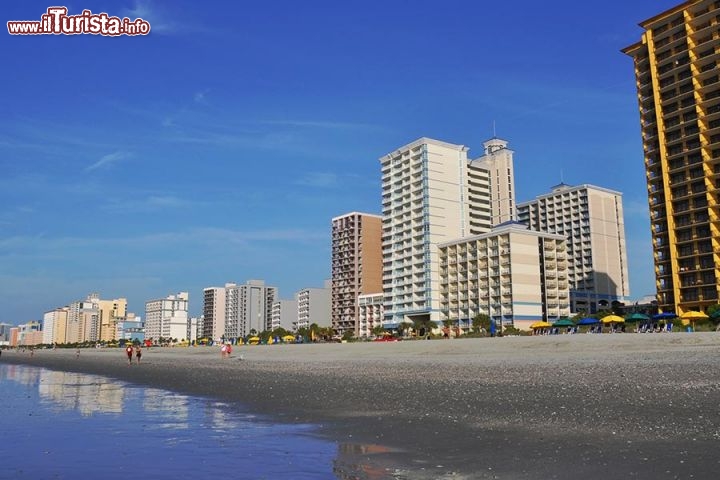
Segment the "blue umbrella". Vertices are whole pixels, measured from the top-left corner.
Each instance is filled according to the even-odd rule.
[[[654,320],[663,320],[675,318],[678,316],[675,313],[671,312],[664,312],[662,313],[656,314],[652,316],[653,321]]]
[[[590,317],[586,317],[581,319],[577,322],[577,325],[594,325],[600,323],[600,320]]]

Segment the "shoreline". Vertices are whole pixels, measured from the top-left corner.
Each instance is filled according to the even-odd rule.
[[[573,335],[337,344],[310,344],[236,347],[230,359],[221,359],[219,347],[156,347],[145,349],[141,365],[128,366],[122,349],[83,349],[76,359],[74,349],[36,350],[32,358],[27,352],[3,351],[0,362],[32,365],[51,369],[96,374],[132,383],[225,401],[281,422],[316,424],[321,434],[348,451],[350,462],[387,466],[386,475],[366,478],[575,478],[598,479],[626,477],[647,478],[715,478],[719,464],[715,457],[720,436],[720,415],[716,413],[720,390],[720,333],[700,333]],[[363,449],[362,445],[380,445],[390,449]]]

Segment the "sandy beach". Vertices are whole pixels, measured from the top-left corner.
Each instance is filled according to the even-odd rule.
[[[720,467],[720,333],[674,333],[660,334],[571,335],[340,344],[237,346],[229,359],[222,359],[218,347],[145,349],[142,365],[128,366],[122,349],[83,349],[78,359],[73,349],[39,350],[32,356],[27,352],[3,351],[0,362],[29,364],[59,370],[99,374],[130,382],[232,402],[240,408],[272,416],[279,421],[320,424],[320,433],[338,442],[339,450],[335,471],[338,478],[377,479],[386,478],[429,479],[454,478],[543,479],[674,478],[716,479]]]

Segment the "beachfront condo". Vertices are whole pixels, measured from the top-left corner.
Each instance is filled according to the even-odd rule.
[[[297,303],[297,318],[295,328],[309,328],[313,323],[321,327],[327,327],[331,326],[331,281],[326,281],[324,288],[306,288],[298,291],[296,295]]]
[[[352,212],[332,219],[331,303],[331,320],[333,329],[339,336],[349,331],[356,337],[360,335],[358,296],[382,292],[382,217],[366,213]]]
[[[165,339],[175,339],[178,341],[188,341],[188,312],[189,296],[188,292],[181,292],[175,295],[170,295],[165,298],[147,301],[145,305],[145,338],[150,339],[157,340],[161,337]]]
[[[541,320],[550,321],[570,314],[568,272],[568,259],[565,236],[535,231],[518,222],[510,221],[493,228],[491,232],[439,244],[440,284],[440,318],[465,331],[472,327],[472,319],[479,314],[486,315],[497,325],[510,326],[521,329],[528,329],[533,322]]]
[[[611,309],[614,302],[625,303],[630,295],[622,197],[619,192],[587,184],[572,186],[562,183],[552,188],[550,192],[539,196],[534,200],[518,204],[518,220],[534,230],[562,235],[567,239],[568,277],[570,288],[570,303],[572,311],[594,314],[601,310]]]
[[[639,24],[644,30],[640,41],[623,50],[634,62],[646,172],[658,305],[662,311],[681,314],[691,310],[701,310],[717,303],[720,284],[717,267],[720,263],[720,105],[720,1],[686,1]]]
[[[382,178],[382,222],[383,283],[385,327],[396,328],[402,323],[431,321],[437,323],[441,320],[440,309],[438,251],[438,244],[473,235],[489,232],[494,224],[514,219],[514,193],[513,152],[507,148],[507,141],[495,138],[484,143],[484,155],[472,161],[468,156],[468,147],[423,137],[380,158]]]

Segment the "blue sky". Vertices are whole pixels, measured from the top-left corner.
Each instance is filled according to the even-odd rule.
[[[0,55],[0,267],[0,322],[19,323],[42,318],[43,312],[97,292],[105,299],[127,297],[130,311],[144,316],[144,301],[183,291],[190,292],[191,314],[200,314],[202,288],[258,278],[278,287],[282,298],[290,298],[299,288],[320,286],[330,274],[330,218],[351,211],[380,212],[380,156],[421,136],[467,145],[477,157],[495,122],[498,136],[509,141],[515,152],[517,201],[531,200],[562,180],[570,184],[589,183],[623,192],[632,298],[655,294],[647,202],[632,61],[619,50],[641,38],[637,23],[675,5],[677,1],[605,1],[592,5],[575,1],[480,2],[471,0],[357,1],[86,1],[65,4],[73,15],[85,9],[150,21],[151,35],[134,37],[2,35]],[[52,3],[26,0],[4,3],[2,20],[38,20]]]

